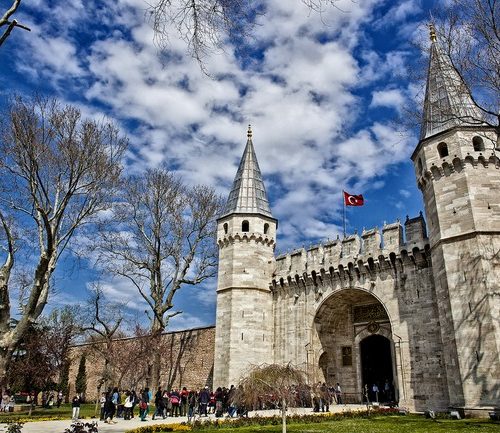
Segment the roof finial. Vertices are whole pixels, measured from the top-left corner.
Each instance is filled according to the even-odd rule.
[[[248,139],[251,139],[252,137],[252,131],[251,126],[249,123],[248,128],[247,135]]]
[[[429,26],[430,35],[430,39],[433,43],[434,42],[437,40],[436,32],[435,28],[434,23],[430,23]]]

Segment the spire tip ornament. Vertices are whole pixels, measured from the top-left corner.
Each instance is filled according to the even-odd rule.
[[[430,23],[429,26],[430,38],[431,42],[435,42],[437,39],[435,27],[433,23]]]
[[[252,137],[252,133],[251,124],[249,124],[248,127],[247,135],[248,139],[251,139]]]

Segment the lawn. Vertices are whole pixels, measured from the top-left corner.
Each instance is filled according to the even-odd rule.
[[[72,409],[71,404],[63,404],[60,408],[54,407],[50,409],[46,409],[38,407],[33,410],[31,418],[33,421],[51,419],[70,419],[72,415]],[[10,420],[14,421],[22,419],[24,422],[28,421],[28,411],[12,412],[0,412],[0,423]],[[94,414],[95,404],[82,404],[80,411],[80,418],[91,418]]]
[[[318,423],[289,423],[286,430],[291,433],[386,433],[390,432],[405,433],[452,433],[463,432],[500,433],[500,423],[482,419],[452,420],[435,420],[426,419],[421,416],[411,415],[409,416],[375,416],[371,418],[357,418],[343,419]],[[281,425],[259,425],[234,428],[227,427],[201,428],[200,433],[221,433],[221,430],[226,432],[245,433],[281,433]]]

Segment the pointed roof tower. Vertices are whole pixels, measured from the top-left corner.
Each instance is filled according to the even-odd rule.
[[[482,115],[478,107],[474,104],[468,89],[446,53],[442,51],[438,43],[434,26],[430,24],[430,30],[431,46],[426,88],[423,117],[420,136],[420,141],[438,133],[459,125],[477,126],[482,124]]]
[[[247,135],[247,143],[224,210],[224,216],[229,214],[238,213],[252,213],[261,214],[273,218],[270,207],[261,173],[255,153],[252,141],[252,131],[249,124]]]

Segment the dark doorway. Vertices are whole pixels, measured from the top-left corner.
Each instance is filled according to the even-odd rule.
[[[362,372],[362,379],[363,387],[368,384],[369,396],[371,401],[375,401],[386,402],[394,400],[393,371],[391,349],[391,344],[389,339],[380,335],[372,335],[362,340],[360,345]],[[376,384],[379,391],[377,396],[372,386]]]

